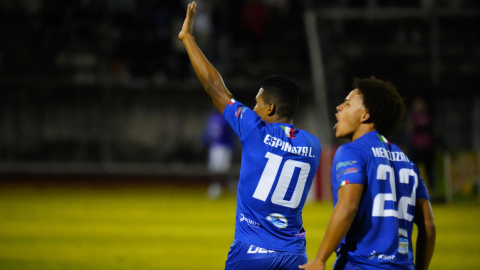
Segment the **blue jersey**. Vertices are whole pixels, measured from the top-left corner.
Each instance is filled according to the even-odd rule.
[[[239,137],[243,147],[239,182],[238,186],[236,215],[235,238],[238,241],[271,250],[280,251],[305,252],[305,232],[303,228],[302,213],[305,201],[318,167],[321,147],[318,138],[306,131],[295,129],[292,125],[280,123],[270,124],[263,121],[255,112],[239,102],[232,99],[224,111],[224,116]]]
[[[337,265],[335,269],[342,269],[341,265],[346,263],[362,265],[366,269],[414,269],[413,249],[411,240],[416,199],[420,198],[429,199],[428,192],[416,166],[412,163],[399,147],[389,142],[377,132],[373,131],[348,144],[341,146],[336,153],[332,168],[332,182],[335,206],[338,200],[337,192],[340,187],[346,184],[362,184],[364,189],[358,212],[347,234],[337,250]]]

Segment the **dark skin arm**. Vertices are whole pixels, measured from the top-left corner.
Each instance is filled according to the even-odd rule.
[[[212,100],[217,109],[222,113],[230,100],[233,96],[226,87],[220,74],[207,59],[196,44],[192,33],[196,7],[196,2],[193,2],[188,5],[186,17],[181,31],[178,36],[180,40],[182,40],[186,49],[195,72],[205,90]]]
[[[316,256],[314,259],[306,264],[299,266],[300,269],[306,269],[310,270],[325,269],[327,260],[337,248],[340,243],[347,233],[356,215],[362,196],[364,186],[360,184],[350,184],[342,187],[338,190],[338,201],[334,209],[326,230],[325,235],[322,241]]]
[[[415,217],[414,221],[417,226],[418,230],[416,249],[415,260],[415,269],[426,270],[428,269],[431,260],[433,256],[435,244],[436,236],[436,230],[434,222],[433,214],[430,202],[425,199],[417,199],[415,209]]]

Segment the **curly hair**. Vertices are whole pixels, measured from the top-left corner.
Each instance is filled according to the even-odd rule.
[[[277,108],[277,112],[276,113],[282,117],[287,117],[288,119],[292,119],[296,111],[299,102],[299,98],[301,90],[297,82],[290,78],[284,76],[278,75],[267,75],[261,82],[261,86],[264,90],[262,95],[265,102],[267,103],[271,102],[275,104]]]
[[[353,89],[357,89],[363,94],[363,102],[370,115],[368,123],[373,123],[376,130],[387,138],[391,138],[392,135],[399,130],[402,125],[404,115],[406,111],[404,100],[399,94],[395,86],[390,82],[383,81],[372,76],[373,77],[360,79],[358,78],[354,78]]]

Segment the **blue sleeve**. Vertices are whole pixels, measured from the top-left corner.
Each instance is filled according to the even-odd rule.
[[[240,139],[242,141],[255,129],[265,124],[260,117],[252,110],[246,106],[239,102],[232,99],[227,105],[223,113],[223,115],[226,120]]]
[[[365,185],[366,181],[367,181],[364,162],[359,150],[355,148],[352,144],[345,144],[338,149],[335,155],[332,168],[332,185],[334,191],[338,190],[342,185],[355,183],[356,184],[361,184]]]

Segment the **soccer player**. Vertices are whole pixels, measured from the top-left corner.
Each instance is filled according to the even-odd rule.
[[[233,98],[232,94],[226,88],[219,73],[207,60],[195,43],[192,32],[196,3],[188,4],[187,14],[179,38],[185,46],[194,69],[207,94],[212,98],[214,104],[223,115],[240,139],[243,148],[239,184],[238,183],[235,235],[226,263],[226,269],[298,269],[299,265],[307,262],[305,234],[302,223],[302,210],[319,163],[320,145],[319,139],[305,131],[297,129],[293,126],[293,118],[298,102],[300,89],[296,82],[286,77],[275,75],[265,77],[256,96],[256,107],[252,110]]]
[[[428,192],[416,166],[408,158],[399,147],[387,140],[400,127],[405,110],[404,103],[393,84],[372,77],[368,79],[354,79],[353,90],[337,108],[336,118],[338,122],[334,127],[337,138],[346,138],[353,141],[340,147],[335,155],[332,170],[332,180],[334,203],[334,209],[324,237],[314,260],[299,267],[303,269],[325,269],[325,262],[335,250],[338,256],[333,269],[427,269],[433,254],[435,242],[435,227]],[[414,222],[418,228],[415,263],[411,236]]]
[[[204,139],[206,144],[208,147],[208,169],[210,173],[211,181],[210,185],[207,190],[208,197],[213,200],[219,198],[222,193],[223,187],[229,185],[229,172],[231,167],[233,156],[235,140],[233,131],[230,126],[221,113],[216,109],[208,118]]]

